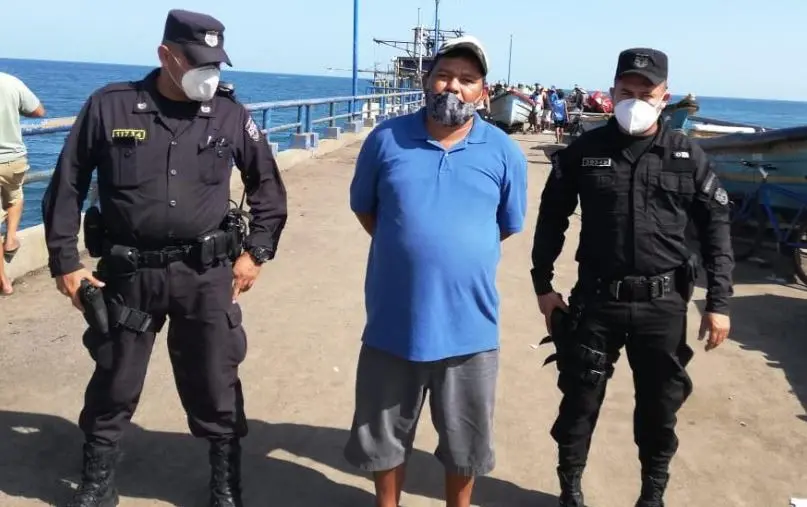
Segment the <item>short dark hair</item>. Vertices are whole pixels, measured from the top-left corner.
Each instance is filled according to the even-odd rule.
[[[472,50],[465,48],[458,48],[438,57],[434,61],[430,71],[435,69],[440,59],[445,58],[464,58],[473,61],[476,65],[484,80],[485,73],[481,62],[476,54]]]

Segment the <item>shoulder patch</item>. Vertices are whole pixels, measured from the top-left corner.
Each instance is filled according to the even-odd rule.
[[[260,140],[260,130],[251,115],[252,114],[248,114],[248,118],[245,125],[245,131],[250,138],[251,139],[256,142]]]
[[[729,197],[725,189],[719,187],[714,194],[714,198],[717,203],[723,206],[728,205],[729,201]]]
[[[614,164],[611,158],[605,158],[583,157],[581,163],[581,167],[610,167]]]

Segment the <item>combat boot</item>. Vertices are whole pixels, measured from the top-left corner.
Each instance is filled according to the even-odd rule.
[[[582,478],[583,468],[568,468],[558,467],[557,472],[561,488],[561,494],[559,500],[559,507],[585,507],[584,500],[584,496],[582,490]]]
[[[210,502],[209,507],[243,507],[241,495],[241,448],[239,439],[229,439],[227,440],[211,440],[209,456],[211,468],[210,487]]]
[[[642,475],[642,486],[640,498],[636,502],[635,507],[664,507],[663,497],[669,478],[669,474],[657,474],[653,475]]]
[[[83,449],[83,467],[81,481],[73,497],[64,507],[116,507],[119,502],[118,493],[115,486],[115,468],[118,455],[117,447],[104,447],[85,443]]]

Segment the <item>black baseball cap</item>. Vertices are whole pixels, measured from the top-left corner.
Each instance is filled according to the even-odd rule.
[[[658,50],[647,48],[633,48],[622,51],[619,56],[615,79],[617,79],[628,74],[636,74],[646,78],[655,86],[667,80],[668,74],[668,58],[666,54]]]
[[[171,42],[181,47],[184,55],[193,66],[199,66],[222,63],[232,66],[230,59],[223,48],[225,27],[221,22],[209,15],[184,10],[172,9],[167,15],[162,43]]]

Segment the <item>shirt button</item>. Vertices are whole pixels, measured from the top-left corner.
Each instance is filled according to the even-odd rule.
[[[176,146],[178,144],[177,141],[173,140],[175,141],[171,141],[170,143],[172,146]]]
[[[175,207],[177,203],[175,200],[171,200],[170,202],[169,200],[169,206],[171,207]]]
[[[170,175],[175,176],[176,176],[177,172],[175,169],[172,169],[169,171]]]

